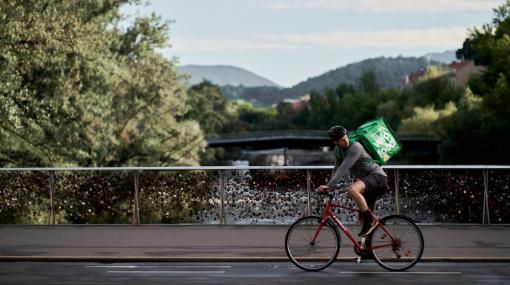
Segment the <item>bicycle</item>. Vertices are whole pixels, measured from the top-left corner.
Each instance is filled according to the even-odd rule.
[[[320,271],[331,265],[336,259],[339,253],[341,240],[338,228],[353,242],[355,252],[358,256],[357,262],[359,263],[362,257],[372,255],[374,260],[385,269],[392,271],[404,271],[414,266],[420,259],[423,253],[424,245],[423,235],[412,219],[401,215],[390,215],[379,219],[370,211],[378,226],[364,239],[358,241],[347,227],[337,218],[332,209],[339,208],[354,212],[360,210],[332,202],[333,194],[325,193],[329,198],[325,203],[325,209],[320,216],[308,216],[299,219],[290,226],[285,237],[285,249],[288,257],[299,268],[308,271]]]

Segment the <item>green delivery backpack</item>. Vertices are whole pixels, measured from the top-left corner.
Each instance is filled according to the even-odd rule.
[[[362,144],[365,149],[374,159],[374,161],[380,165],[386,164],[388,160],[399,152],[402,146],[396,135],[384,119],[385,118],[380,117],[367,122],[360,126],[357,130],[349,132],[348,136],[351,143],[358,141]],[[340,151],[338,147],[335,149],[337,155],[344,156],[338,152]]]

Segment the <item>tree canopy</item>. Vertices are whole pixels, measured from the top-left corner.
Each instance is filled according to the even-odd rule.
[[[120,6],[134,1],[122,0],[84,1],[74,0],[66,1],[6,0],[0,2],[0,108],[0,166],[56,166],[69,165],[92,166],[157,165],[189,165],[198,163],[198,153],[205,147],[202,132],[196,121],[184,118],[187,108],[187,95],[184,80],[176,71],[176,62],[165,58],[155,50],[168,45],[168,23],[153,15],[135,19],[124,29],[121,24]]]
[[[442,150],[445,159],[455,163],[496,163],[507,164],[510,159],[510,151],[508,147],[510,136],[508,129],[510,122],[510,88],[509,84],[510,74],[510,0],[494,10],[495,16],[491,24],[486,24],[480,29],[473,29],[470,35],[465,41],[462,48],[457,51],[457,55],[464,59],[472,59],[477,63],[485,66],[487,70],[479,77],[470,82],[470,89],[466,94],[460,109],[452,116],[451,120],[444,123],[444,129],[445,143]]]

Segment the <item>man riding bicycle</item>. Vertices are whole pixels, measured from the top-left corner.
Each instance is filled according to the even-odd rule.
[[[366,237],[377,225],[370,214],[371,209],[373,209],[377,198],[384,194],[387,188],[387,175],[383,170],[373,159],[359,142],[350,143],[346,129],[341,126],[332,126],[328,132],[329,137],[335,146],[335,150],[336,162],[330,179],[327,185],[322,185],[317,188],[317,192],[326,192],[335,189],[340,180],[349,172],[357,178],[348,188],[348,193],[357,205],[360,211],[360,218],[363,222],[363,226],[358,236],[362,237]]]

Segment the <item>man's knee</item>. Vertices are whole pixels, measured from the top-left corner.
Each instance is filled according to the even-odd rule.
[[[348,189],[348,195],[352,196],[351,197],[358,194],[362,194],[364,190],[364,184],[357,183],[353,183]]]
[[[352,197],[358,193],[355,189],[355,187],[354,189],[351,185],[351,187],[349,187],[347,192],[350,197]]]
[[[364,181],[359,180],[351,184],[351,185],[347,191],[351,196],[354,194],[363,194],[363,193],[365,190],[365,183],[362,182]]]

